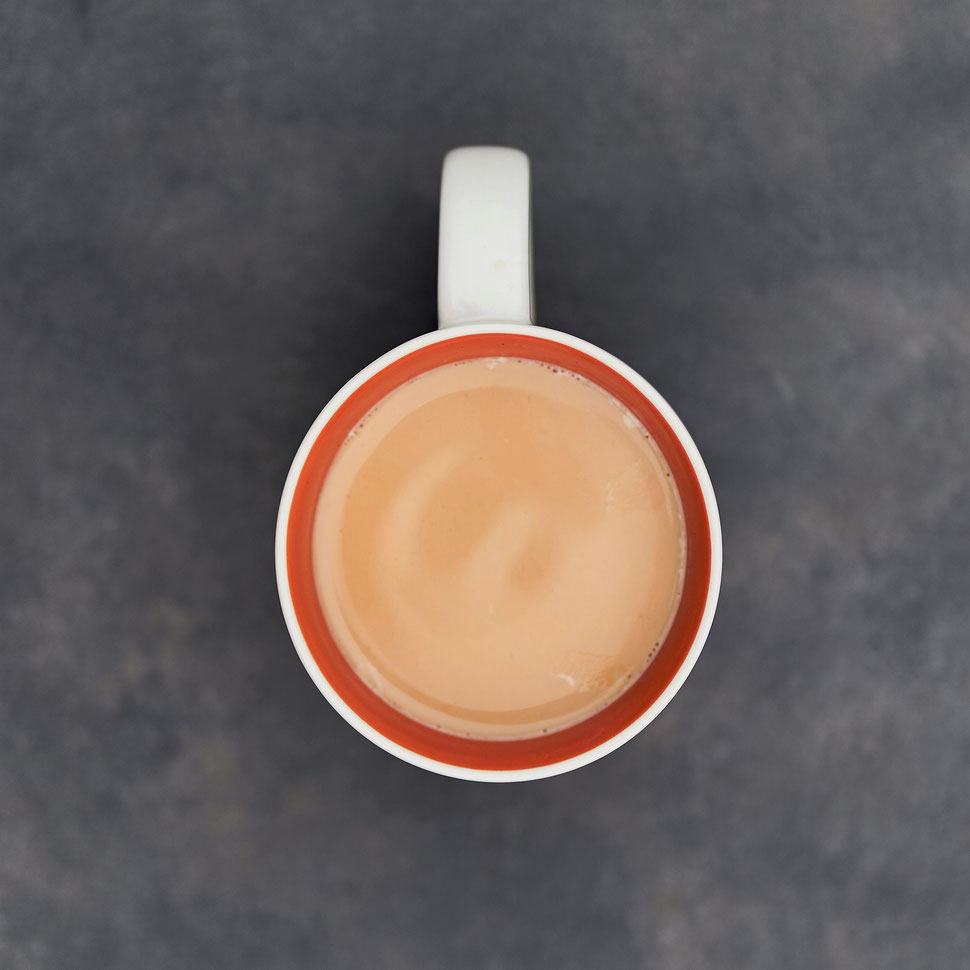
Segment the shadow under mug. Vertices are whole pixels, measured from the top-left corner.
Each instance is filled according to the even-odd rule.
[[[304,666],[326,699],[359,732],[385,750],[410,763],[438,773],[471,780],[512,781],[535,779],[568,771],[600,758],[637,734],[654,719],[678,691],[698,658],[713,621],[721,575],[721,533],[714,493],[702,459],[684,426],[660,394],[628,365],[584,340],[533,324],[529,158],[515,149],[491,147],[458,148],[445,157],[442,181],[439,245],[439,329],[418,337],[385,354],[351,379],[330,401],[308,431],[289,471],[280,505],[276,538],[276,565],[279,594],[287,627]],[[490,740],[453,735],[416,721],[388,703],[363,682],[342,654],[328,627],[315,586],[312,562],[312,532],[317,503],[330,464],[351,431],[389,392],[432,368],[471,358],[498,356],[533,359],[572,371],[597,384],[628,408],[648,431],[666,459],[682,503],[686,535],[683,591],[669,630],[652,659],[634,683],[602,710],[565,728],[530,738]]]

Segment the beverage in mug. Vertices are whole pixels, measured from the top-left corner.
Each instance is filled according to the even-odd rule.
[[[324,483],[313,527],[313,568],[323,613],[341,650],[360,677],[401,712],[442,730],[487,738],[525,737],[568,726],[604,707],[642,672],[667,632],[680,595],[685,547],[683,516],[665,459],[640,422],[610,394],[574,373],[533,360],[485,357],[439,366],[391,392],[355,428],[339,450]]]

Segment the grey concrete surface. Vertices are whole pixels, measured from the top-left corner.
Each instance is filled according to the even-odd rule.
[[[4,0],[0,13],[0,965],[7,970],[106,970],[110,968],[746,968],[964,968],[970,965],[970,588],[970,12],[957,0],[488,2]],[[365,743],[328,708],[298,663],[278,612],[271,559],[276,502],[290,458],[316,411],[346,378],[382,351],[434,325],[437,180],[444,150],[466,142],[514,143],[533,155],[539,320],[598,342],[641,370],[678,408],[708,460],[722,506],[726,554],[722,603],[709,645],[683,692],[643,737],[593,767],[543,783],[503,787],[458,783],[418,772]]]

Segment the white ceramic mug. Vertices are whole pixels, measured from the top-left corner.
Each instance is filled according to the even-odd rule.
[[[441,191],[438,297],[439,328],[389,351],[350,380],[321,411],[300,446],[286,480],[279,511],[276,540],[276,564],[279,593],[286,624],[304,666],[326,699],[354,728],[383,749],[419,767],[458,778],[492,781],[530,780],[565,772],[596,760],[626,742],[650,723],[679,690],[697,659],[711,627],[721,578],[721,536],[717,508],[709,477],[693,441],[669,405],[649,383],[621,361],[582,339],[533,324],[530,165],[522,151],[498,147],[467,147],[454,150],[445,157]],[[316,594],[311,561],[312,524],[320,489],[336,451],[363,416],[393,389],[429,369],[458,360],[487,355],[540,359],[583,375],[611,393],[643,423],[664,454],[681,497],[687,536],[684,588],[671,628],[659,650],[636,682],[603,710],[562,730],[527,739],[487,740],[455,736],[412,720],[378,696],[354,673],[331,637]]]

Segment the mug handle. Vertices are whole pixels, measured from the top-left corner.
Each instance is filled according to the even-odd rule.
[[[534,301],[532,255],[530,159],[518,149],[492,146],[477,146],[454,149],[445,156],[442,174],[440,206],[438,284],[439,329],[478,322],[497,321],[528,325],[534,323]]]

